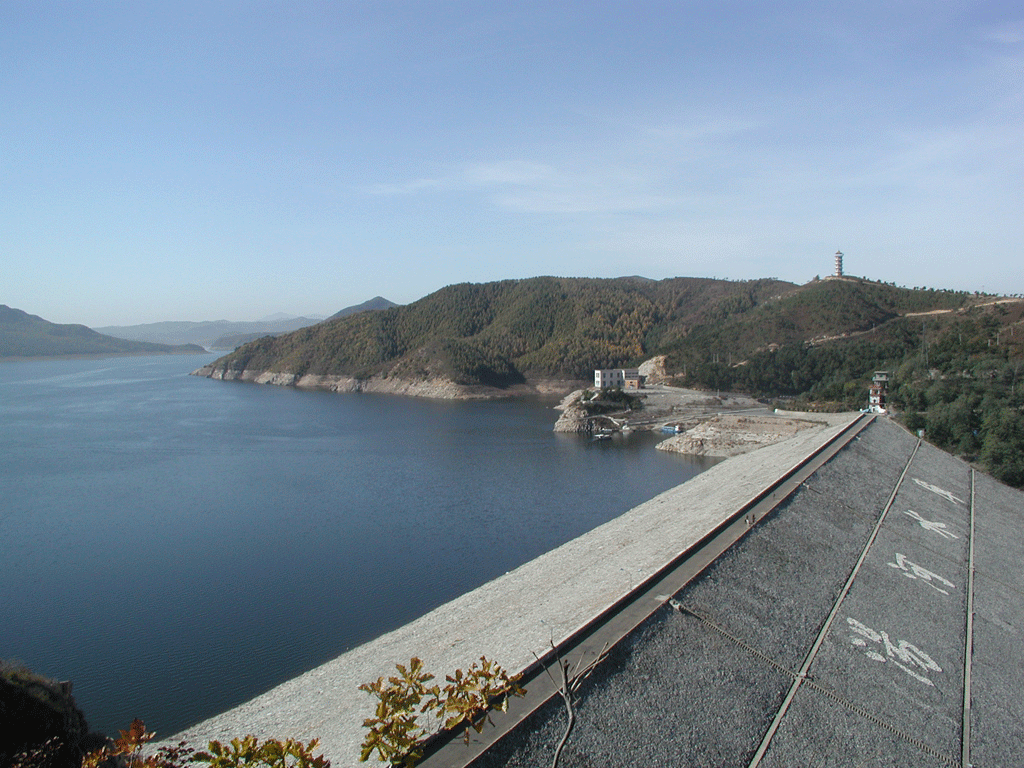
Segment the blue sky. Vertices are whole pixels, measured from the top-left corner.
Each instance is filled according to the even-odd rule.
[[[896,283],[1006,293],[1024,293],[1024,9],[1008,2],[645,2],[259,2],[62,2],[3,0],[0,17],[0,301],[52,320],[97,326],[171,320],[252,319],[276,312],[325,315],[379,294],[404,304],[448,284],[542,275],[754,278],[772,276],[800,283],[832,271],[832,253],[842,248],[847,273]]]

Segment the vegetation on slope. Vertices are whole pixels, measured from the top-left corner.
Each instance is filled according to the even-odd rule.
[[[522,381],[524,377],[589,378],[594,368],[637,364],[665,339],[676,339],[691,324],[706,322],[795,289],[794,285],[774,280],[736,282],[683,278],[655,282],[629,278],[610,280],[543,277],[530,279],[448,286],[412,304],[331,321],[274,339],[259,339],[214,363],[229,370],[253,370],[365,377],[376,374],[406,375],[417,372],[450,372],[458,382],[501,386]]]
[[[201,353],[206,350],[196,345],[170,345],[148,342],[130,341],[103,335],[83,325],[75,324],[54,324],[39,317],[4,305],[0,305],[0,357],[34,357],[89,354]]]
[[[632,366],[661,353],[679,385],[746,392],[757,396],[794,398],[796,406],[859,408],[866,404],[868,384],[874,370],[894,370],[890,401],[913,428],[924,428],[933,442],[980,464],[1005,482],[1024,485],[1024,425],[1019,377],[1024,331],[1020,324],[1024,302],[997,303],[992,297],[932,289],[911,289],[855,278],[816,280],[802,287],[772,279],[739,282],[689,278],[655,281],[632,277],[608,280],[545,277],[446,287],[410,305],[338,319],[273,339],[265,338],[242,347],[213,365],[226,369],[342,375],[363,378],[375,375],[415,379],[444,376],[460,384],[505,387],[533,378],[589,379],[594,368]]]
[[[336,319],[361,312],[382,310],[397,306],[397,304],[381,296],[377,296],[360,304],[347,307],[326,318],[330,320]]]
[[[676,381],[689,386],[735,389],[763,396],[792,396],[794,407],[863,408],[871,376],[878,369],[894,373],[889,386],[889,405],[911,430],[923,429],[929,441],[978,465],[1001,481],[1024,488],[1024,383],[1021,376],[1024,359],[1024,300],[996,302],[991,298],[946,293],[945,298],[959,297],[961,306],[951,311],[918,310],[925,314],[905,314],[864,330],[812,343],[794,343],[754,353],[738,364],[728,365],[722,354],[691,357]]]
[[[393,371],[398,375],[445,371],[462,383],[510,384],[528,377],[589,378],[594,368],[634,365],[654,354],[668,354],[672,369],[721,364],[728,368],[769,345],[799,345],[818,337],[866,332],[908,312],[955,309],[967,302],[968,294],[936,291],[913,291],[865,281],[818,281],[802,287],[772,279],[739,282],[689,278],[655,281],[632,278],[608,280],[543,277],[524,280],[448,286],[410,305],[333,320],[274,339],[258,339],[215,363],[228,369],[339,375],[362,377]]]
[[[56,768],[79,765],[85,752],[102,743],[103,737],[90,733],[85,717],[73,699],[70,683],[60,683],[33,673],[20,663],[0,659],[0,766],[31,765],[29,761],[16,759],[19,753],[41,746],[54,737],[57,741],[51,744],[50,763]]]

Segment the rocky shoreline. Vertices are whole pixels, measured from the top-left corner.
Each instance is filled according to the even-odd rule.
[[[592,391],[583,389],[570,393],[555,408],[561,412],[553,431],[567,433],[594,434],[606,439],[617,432],[644,430],[675,433],[656,445],[658,450],[701,456],[728,458],[789,439],[805,430],[833,426],[850,415],[777,411],[745,395],[704,392],[657,384],[633,393],[643,407],[616,411],[592,406],[600,401]]]
[[[563,399],[555,408],[561,413],[554,426],[553,431],[563,433],[590,433],[593,429],[593,422],[587,412],[579,402],[584,389],[574,391],[567,395]]]
[[[226,381],[238,381],[341,393],[354,393],[359,392],[392,394],[433,399],[462,400],[502,399],[522,396],[562,394],[580,383],[557,380],[538,380],[508,388],[462,385],[446,377],[438,376],[414,380],[397,376],[378,375],[362,378],[338,375],[304,374],[255,370],[248,369],[240,371],[213,365],[207,365],[193,371],[191,375]]]

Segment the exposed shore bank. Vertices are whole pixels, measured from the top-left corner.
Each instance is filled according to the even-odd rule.
[[[681,434],[669,438],[656,445],[658,450],[695,455],[726,458],[748,452],[788,439],[801,430],[829,424],[832,420],[825,415],[803,414],[798,418],[783,415],[719,414],[699,423]]]
[[[508,388],[463,385],[443,376],[428,377],[416,380],[384,374],[361,378],[346,376],[248,370],[239,371],[211,364],[197,369],[192,375],[215,379],[341,393],[374,393],[447,400],[485,400],[546,395],[565,395],[555,409],[561,412],[552,429],[557,432],[590,434],[634,430],[674,430],[675,434],[657,445],[658,450],[723,458],[740,454],[785,440],[804,429],[834,423],[823,414],[777,413],[752,397],[734,393],[717,393],[679,388],[657,383],[632,393],[642,404],[642,408],[630,411],[594,413],[584,398],[590,389],[579,387],[580,381],[534,380]]]
[[[448,377],[438,376],[413,380],[397,376],[377,375],[361,378],[340,375],[300,374],[245,369],[238,371],[211,364],[193,371],[191,375],[226,381],[237,381],[278,386],[343,393],[367,392],[451,400],[478,400],[563,394],[579,386],[581,382],[552,379],[536,379],[506,388],[459,384]]]

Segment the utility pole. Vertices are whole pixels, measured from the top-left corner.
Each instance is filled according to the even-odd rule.
[[[924,354],[924,358],[926,373],[929,367],[928,352],[927,338],[926,331],[926,321],[922,321],[922,334]]]

